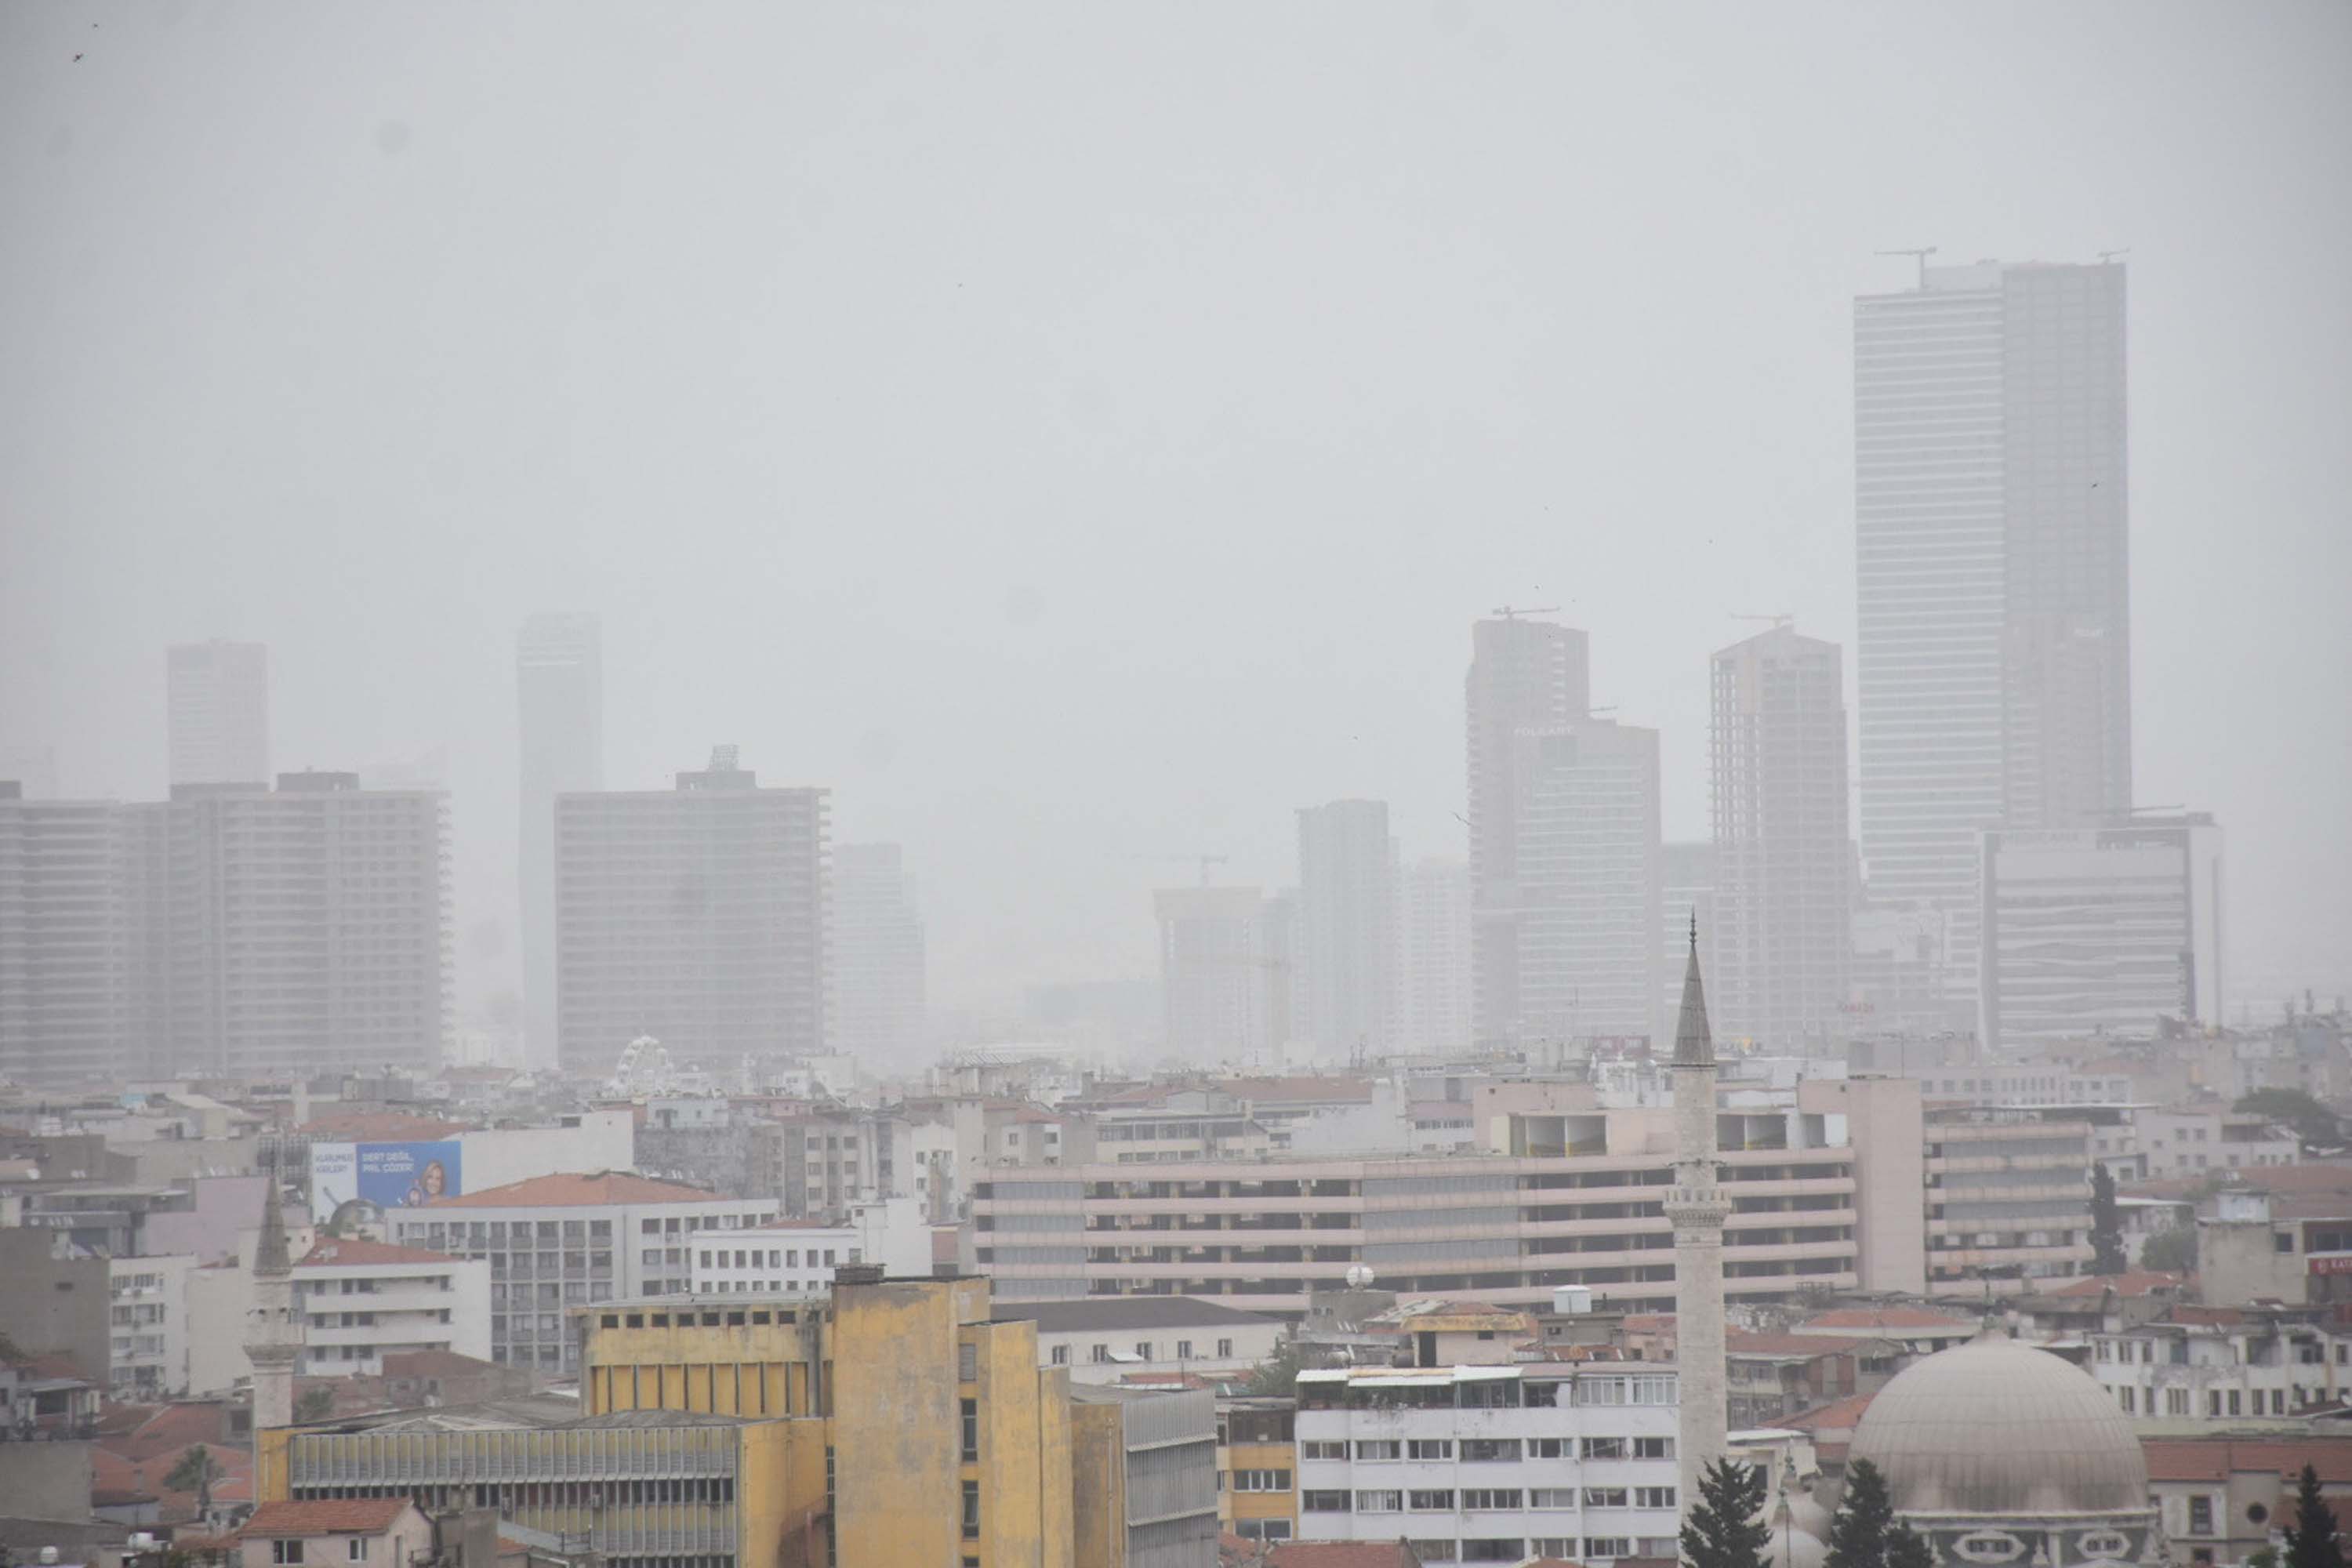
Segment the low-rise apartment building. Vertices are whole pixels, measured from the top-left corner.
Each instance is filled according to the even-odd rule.
[[[1295,1401],[1287,1397],[1232,1396],[1218,1401],[1219,1519],[1224,1531],[1252,1543],[1286,1542],[1297,1535],[1297,1499],[1296,1484]]]
[[[998,1303],[993,1315],[999,1321],[1026,1320],[1035,1324],[1042,1364],[1067,1368],[1074,1384],[1114,1384],[1147,1374],[1239,1374],[1257,1366],[1275,1353],[1285,1328],[1280,1320],[1211,1301],[1179,1296],[1125,1296],[1062,1301]]]
[[[2168,1320],[2093,1335],[2088,1369],[2127,1415],[2170,1431],[2185,1421],[2228,1421],[2297,1415],[2317,1405],[2336,1404],[2352,1383],[2352,1332],[2318,1320],[2300,1321],[2232,1309],[2181,1306]]]
[[[842,1219],[784,1218],[733,1234],[704,1232],[692,1249],[690,1289],[697,1295],[757,1293],[775,1294],[820,1293],[830,1289],[835,1268],[845,1264],[877,1264],[898,1278],[928,1274],[933,1267],[931,1226],[924,1220],[921,1201],[909,1197],[852,1204]]]
[[[1677,1552],[1676,1375],[1671,1366],[1528,1363],[1426,1369],[1309,1369],[1297,1376],[1298,1538],[1305,1541],[1407,1542],[1424,1564],[1518,1563],[1532,1555],[1604,1564],[1630,1556],[1673,1558]]]
[[[2352,1434],[2284,1437],[2217,1436],[2144,1440],[2150,1493],[2176,1562],[2190,1564],[2242,1563],[2262,1550],[2277,1547],[2281,1531],[2294,1523],[2299,1477],[2305,1465],[2314,1469],[2333,1511],[2352,1512]]]
[[[2116,1124],[2095,1126],[2092,1153],[2121,1181],[2189,1179],[2299,1164],[2301,1144],[2293,1129],[2263,1116],[2215,1107],[2126,1107]]]
[[[378,1375],[384,1371],[384,1355],[424,1351],[446,1352],[486,1361],[491,1355],[491,1265],[486,1260],[456,1258],[440,1252],[361,1239],[321,1237],[296,1265],[293,1287],[305,1316],[305,1337],[299,1373],[312,1376]]]
[[[1970,1108],[1930,1110],[1925,1121],[1927,1290],[1936,1295],[1982,1294],[1987,1278],[2041,1279],[2070,1277],[2084,1272],[2094,1255],[2088,1237],[2091,1122],[2058,1110]]]
[[[395,1498],[274,1501],[257,1507],[238,1533],[241,1568],[402,1568],[431,1557],[435,1533],[428,1519],[410,1500]]]
[[[547,1373],[576,1371],[578,1348],[565,1323],[567,1310],[620,1297],[686,1292],[690,1284],[694,1249],[706,1233],[733,1234],[777,1219],[777,1199],[723,1198],[705,1190],[622,1173],[541,1176],[442,1201],[428,1208],[393,1211],[386,1222],[395,1245],[487,1261],[489,1270],[490,1359]]]
[[[117,1257],[108,1260],[110,1299],[109,1320],[110,1355],[107,1371],[111,1394],[118,1399],[150,1399],[187,1393],[190,1384],[188,1279],[197,1261],[193,1256]]]

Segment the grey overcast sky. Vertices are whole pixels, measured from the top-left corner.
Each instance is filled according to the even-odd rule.
[[[0,740],[56,745],[68,792],[152,797],[163,788],[163,647],[217,635],[271,646],[278,765],[358,766],[446,749],[455,810],[462,1003],[512,983],[513,631],[534,608],[595,608],[605,620],[610,783],[646,788],[732,741],[765,781],[832,785],[837,837],[902,839],[926,893],[938,1000],[993,1006],[1032,982],[1150,973],[1150,886],[1190,879],[1187,853],[1229,852],[1232,879],[1289,879],[1296,805],[1351,795],[1389,798],[1406,853],[1460,855],[1467,623],[1494,605],[1554,605],[1591,633],[1597,700],[1662,731],[1668,837],[1706,835],[1706,656],[1776,611],[1850,650],[1853,620],[1850,298],[1908,279],[1879,248],[2072,261],[2129,247],[2137,797],[2213,810],[2227,827],[2233,1005],[2352,980],[2352,6],[2345,4],[1793,5],[290,5],[52,3],[0,8]]]

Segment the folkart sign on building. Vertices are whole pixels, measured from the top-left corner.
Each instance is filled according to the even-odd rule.
[[[370,1205],[380,1210],[422,1206],[462,1193],[462,1145],[455,1140],[412,1142],[314,1144],[310,1152],[311,1204],[313,1214],[326,1219],[352,1204]]]

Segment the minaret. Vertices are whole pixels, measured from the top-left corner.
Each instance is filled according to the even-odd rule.
[[[1696,1503],[1699,1475],[1726,1451],[1727,1371],[1722,1229],[1732,1206],[1719,1185],[1717,1164],[1717,1072],[1698,962],[1695,916],[1672,1066],[1676,1146],[1674,1184],[1663,1207],[1673,1226],[1676,1271],[1676,1356],[1679,1376],[1680,1503],[1685,1510]]]
[[[293,1381],[303,1346],[303,1327],[291,1275],[291,1263],[277,1173],[272,1170],[268,1176],[262,1223],[253,1269],[253,1306],[247,1316],[245,1347],[252,1367],[251,1424],[257,1464],[260,1460],[260,1435],[266,1428],[289,1426],[293,1424]]]

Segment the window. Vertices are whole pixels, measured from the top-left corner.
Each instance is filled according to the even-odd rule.
[[[2214,1510],[2210,1496],[2192,1496],[2189,1500],[2189,1533],[2195,1535],[2210,1535],[2213,1531]],[[299,1556],[291,1561],[299,1562]]]
[[[1676,1507],[1676,1489],[1669,1485],[1634,1488],[1633,1506],[1644,1509],[1670,1510]]]
[[[2121,1409],[2127,1414],[2136,1413],[2136,1392],[2133,1387],[2126,1385],[2117,1387],[2116,1392]]]
[[[1139,1361],[1148,1363],[1155,1360],[1153,1342],[1138,1342],[1134,1347],[1135,1354]]]
[[[1583,1491],[1582,1504],[1586,1509],[1604,1508],[1622,1508],[1628,1506],[1628,1489],[1622,1487],[1586,1487]]]
[[[1345,1490],[1308,1490],[1301,1494],[1301,1510],[1309,1512],[1350,1512],[1350,1494]]]
[[[1097,1343],[1092,1347],[1091,1361],[1098,1364],[1109,1362],[1111,1358],[1108,1347],[1102,1343]]]
[[[1538,1488],[1529,1489],[1529,1508],[1539,1510],[1573,1510],[1577,1505],[1577,1489],[1572,1488]]]
[[[965,1540],[977,1540],[980,1534],[980,1488],[977,1480],[966,1480],[961,1483],[961,1534]]]
[[[1397,1489],[1359,1489],[1354,1493],[1355,1511],[1361,1513],[1398,1512],[1402,1510],[1403,1493]]]
[[[1180,1361],[1192,1359],[1193,1355],[1192,1341],[1180,1339],[1176,1343],[1175,1356]]]
[[[1413,1489],[1408,1493],[1408,1505],[1411,1511],[1430,1511],[1451,1512],[1454,1507],[1454,1492],[1451,1489]]]
[[[2166,1414],[2169,1415],[2186,1415],[2189,1414],[2189,1391],[2182,1388],[2169,1388],[2165,1391],[2166,1398]]]
[[[1581,1440],[1580,1458],[1585,1460],[1606,1459],[1622,1459],[1627,1458],[1627,1439],[1621,1436],[1587,1436]]]
[[[1230,1358],[1234,1354],[1234,1341],[1230,1338],[1220,1338],[1216,1342],[1216,1355],[1220,1358]]]
[[[301,1564],[304,1561],[304,1542],[299,1539],[289,1540],[281,1539],[272,1541],[272,1563],[278,1564]]]
[[[1402,1444],[1398,1439],[1381,1440],[1358,1440],[1354,1446],[1354,1458],[1359,1461],[1391,1461],[1402,1458]]]
[[[1231,1489],[1237,1492],[1286,1492],[1291,1489],[1292,1472],[1286,1469],[1236,1469],[1231,1476]]]
[[[1454,1444],[1452,1439],[1413,1439],[1407,1442],[1407,1458],[1416,1460],[1445,1460],[1454,1458]]]
[[[1632,1555],[1632,1544],[1629,1538],[1586,1538],[1584,1554],[1585,1558],[1615,1558]]]
[[[978,1457],[978,1423],[976,1400],[964,1399],[961,1401],[961,1460],[973,1462]]]
[[[347,1542],[347,1561],[359,1563],[367,1561],[369,1542],[366,1537],[353,1537]]]
[[[1414,1539],[1406,1542],[1423,1564],[1448,1564],[1458,1561],[1457,1542],[1452,1540],[1423,1540]]]
[[[1051,1365],[1067,1365],[1069,1361],[1069,1347],[1066,1344],[1058,1344],[1052,1347],[1050,1354]]]
[[[1633,1439],[1633,1458],[1642,1459],[1668,1459],[1675,1457],[1675,1439],[1667,1436],[1644,1436]]]
[[[959,1344],[958,1356],[959,1380],[967,1383],[977,1381],[977,1346],[970,1342]]]
[[[1523,1507],[1524,1493],[1522,1489],[1466,1489],[1462,1491],[1462,1507],[1465,1511],[1493,1511],[1517,1510]]]
[[[1496,1462],[1517,1462],[1521,1458],[1521,1440],[1515,1438],[1465,1438],[1461,1444],[1461,1459],[1465,1463]]]
[[[1347,1441],[1342,1440],[1307,1440],[1300,1443],[1300,1457],[1306,1460],[1328,1460],[1345,1461],[1349,1457]]]

